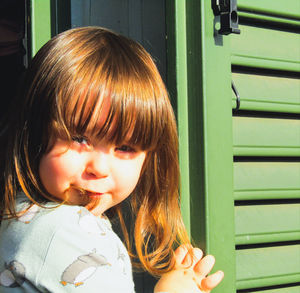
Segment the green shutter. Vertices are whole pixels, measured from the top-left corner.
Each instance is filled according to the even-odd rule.
[[[240,96],[240,109],[234,112],[232,123],[233,127],[235,222],[236,264],[236,280],[237,292],[259,292],[263,293],[300,292],[300,165],[300,82],[299,78],[300,66],[300,2],[296,0],[280,1],[260,1],[238,0],[241,35],[231,35],[232,80]],[[232,106],[235,110],[237,103],[236,96],[232,93]]]
[[[211,1],[179,1],[175,4],[176,32],[177,93],[181,157],[181,166],[184,171],[184,188],[185,216],[192,236],[206,252],[215,254],[217,260],[216,267],[225,270],[225,279],[214,292],[226,293],[239,292],[291,293],[300,292],[300,114],[300,82],[299,78],[300,66],[300,2],[296,0],[278,1],[238,0],[241,35],[218,36],[213,28],[218,26],[218,17],[214,17],[211,7]],[[239,104],[235,94],[230,89],[232,80],[239,94]],[[233,111],[228,110],[230,98]]]

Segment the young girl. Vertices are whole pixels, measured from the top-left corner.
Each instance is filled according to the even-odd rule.
[[[0,292],[134,292],[129,254],[134,262],[138,259],[141,266],[152,274],[161,277],[154,291],[177,292],[208,292],[221,281],[223,273],[219,272],[206,277],[214,263],[213,256],[202,257],[201,251],[188,245],[182,245],[174,251],[175,245],[189,242],[180,214],[178,191],[179,177],[176,123],[164,84],[149,54],[136,42],[102,28],[88,27],[69,30],[50,40],[35,56],[24,80],[24,85],[16,103],[19,110],[14,110],[3,137],[2,168],[3,176],[1,184],[0,284]],[[129,196],[135,222],[134,229],[134,244],[129,239],[119,204]],[[127,250],[112,229],[108,218],[116,213],[119,217]]]

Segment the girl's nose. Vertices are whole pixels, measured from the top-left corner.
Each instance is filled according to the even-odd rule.
[[[107,154],[103,152],[94,152],[90,154],[90,157],[86,167],[86,173],[91,176],[95,178],[100,178],[107,177],[109,172],[109,154]]]

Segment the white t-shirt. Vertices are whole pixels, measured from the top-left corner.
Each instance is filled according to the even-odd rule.
[[[61,292],[108,293],[134,293],[134,288],[130,259],[126,249],[120,239],[112,230],[108,219],[96,217],[83,207],[65,205],[55,208],[43,208],[33,205],[26,213],[16,219],[2,221],[0,232],[0,292],[50,292],[57,293]],[[18,210],[24,210],[28,205],[28,201],[24,196],[17,204]],[[51,207],[51,203],[46,206]]]

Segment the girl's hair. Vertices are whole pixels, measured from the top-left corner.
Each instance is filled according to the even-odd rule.
[[[5,163],[3,173],[1,209],[1,218],[16,217],[15,200],[17,192],[21,189],[33,202],[41,205],[52,198],[44,188],[39,177],[39,163],[42,156],[50,150],[56,136],[63,135],[69,139],[75,135],[89,133],[117,144],[122,143],[125,139],[128,143],[148,152],[139,181],[130,199],[135,217],[135,251],[143,267],[153,274],[158,275],[169,270],[172,266],[172,258],[174,245],[188,241],[188,237],[181,218],[179,196],[178,140],[175,119],[164,84],[150,55],[137,43],[123,36],[99,27],[85,27],[70,30],[59,34],[43,46],[33,59],[24,80],[24,84],[17,101],[19,111],[14,108],[14,113],[7,129],[6,146],[2,159]],[[101,108],[103,99],[110,99],[110,109],[105,121],[99,130],[97,122],[101,114]],[[134,257],[120,207],[114,207],[120,217],[120,221],[129,253]]]

